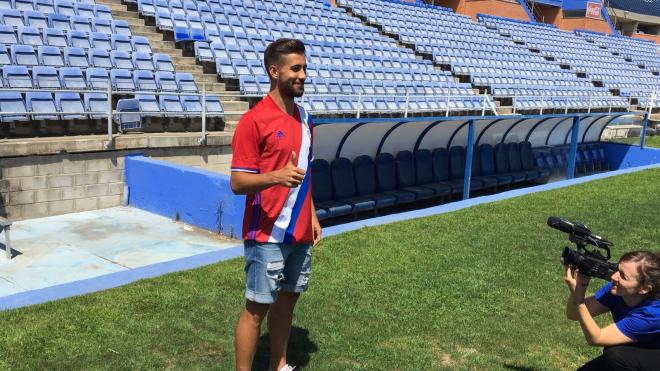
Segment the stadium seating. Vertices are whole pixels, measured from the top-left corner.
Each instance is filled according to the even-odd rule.
[[[452,146],[448,152],[446,148],[420,149],[414,152],[403,150],[394,155],[389,153],[379,153],[375,159],[367,155],[359,155],[352,162],[346,158],[336,158],[331,163],[323,159],[315,159],[312,163],[313,196],[320,220],[357,214],[420,201],[438,200],[444,201],[450,196],[459,196],[463,193],[466,150],[461,146]],[[489,192],[496,189],[533,183],[545,183],[553,174],[567,170],[555,161],[555,152],[567,157],[568,146],[532,148],[530,142],[497,143],[494,148],[489,144],[482,144],[475,150],[471,171],[470,191]],[[607,170],[605,152],[598,143],[586,143],[579,146],[578,155],[581,159],[578,174]]]

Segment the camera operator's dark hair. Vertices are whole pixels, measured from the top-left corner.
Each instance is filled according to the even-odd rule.
[[[282,55],[291,54],[306,54],[305,46],[302,41],[295,39],[281,38],[269,44],[264,53],[264,65],[269,78],[270,74],[268,71],[270,65],[277,64],[280,62]]]
[[[643,251],[634,251],[626,253],[621,257],[620,261],[629,261],[639,263],[639,273],[642,278],[641,284],[644,285],[648,284],[652,287],[648,297],[656,299],[660,298],[660,252],[656,253],[649,251],[641,250]]]

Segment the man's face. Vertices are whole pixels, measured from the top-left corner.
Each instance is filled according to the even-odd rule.
[[[274,80],[276,88],[280,91],[281,95],[293,98],[302,96],[304,92],[304,83],[307,77],[306,72],[307,69],[306,58],[304,54],[288,54],[281,56],[279,65],[271,65],[269,68],[269,72]]]

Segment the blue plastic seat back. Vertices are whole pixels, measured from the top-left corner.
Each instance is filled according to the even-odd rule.
[[[181,104],[186,112],[200,112],[202,111],[201,100],[199,96],[180,96],[180,98]]]
[[[77,47],[68,47],[64,49],[64,56],[65,62],[68,66],[75,67],[79,67],[86,68],[89,66],[87,54],[83,48]]]
[[[33,86],[32,80],[28,71],[27,66],[5,66],[2,71],[4,79],[8,87],[15,88],[32,88]]]
[[[77,67],[63,67],[59,69],[60,75],[60,79],[64,87],[68,89],[86,89],[87,87],[82,71]]]
[[[433,182],[433,164],[431,152],[427,149],[421,149],[414,152],[415,171],[416,179],[416,184],[420,185],[424,184],[428,184]]]
[[[0,114],[3,112],[26,112],[27,110],[21,94],[17,92],[0,92]],[[0,115],[0,121],[8,122],[16,120],[28,120],[28,115],[11,115],[13,116]]]
[[[47,28],[42,31],[43,33],[43,40],[45,45],[55,46],[62,48],[68,46],[67,40],[62,30],[53,28]]]
[[[392,154],[388,153],[379,153],[376,157],[375,164],[376,162],[376,168],[378,188],[379,192],[387,191],[391,191],[397,189],[396,172],[396,166],[394,158]]]
[[[38,49],[38,58],[41,65],[59,67],[64,66],[64,60],[61,53],[60,48],[52,46],[40,46]]]
[[[32,73],[35,87],[45,89],[57,89],[61,88],[61,83],[58,75],[58,71],[52,66],[35,66]]]
[[[396,166],[397,180],[399,187],[410,187],[416,185],[415,174],[415,169],[414,158],[412,152],[405,150],[397,153],[396,158]]]
[[[94,119],[107,118],[107,114],[105,113],[108,109],[108,103],[107,94],[99,93],[84,93],[84,106],[87,111],[94,112],[99,112],[90,114],[90,117]]]
[[[535,169],[535,163],[534,156],[531,143],[528,141],[524,141],[519,144],[521,159],[522,170],[531,170]]]
[[[159,53],[155,53],[153,57],[156,69],[159,71],[172,72],[174,71],[174,67],[170,56],[166,54]]]
[[[361,155],[356,157],[353,163],[354,177],[356,185],[356,195],[369,195],[377,192],[376,173],[375,164],[372,158],[366,155]]]
[[[149,116],[159,115],[160,110],[159,104],[155,95],[136,95],[135,97],[139,102],[141,112],[151,112],[146,114]]]
[[[481,167],[481,174],[485,176],[489,176],[495,174],[495,160],[494,156],[493,147],[489,144],[483,144],[479,146],[479,156]]]
[[[104,68],[108,69],[112,68],[112,62],[110,57],[110,53],[108,50],[94,49],[90,49],[88,52],[88,56],[89,60],[88,61],[89,65],[93,67]]]
[[[332,161],[331,169],[334,193],[336,199],[340,199],[354,197],[356,194],[355,183],[352,165],[349,159],[341,157]]]
[[[520,151],[518,143],[512,142],[506,144],[508,158],[510,170],[513,172],[518,172],[522,171],[522,167]]]
[[[509,162],[508,158],[507,147],[505,143],[499,143],[495,145],[494,151],[495,159],[495,163],[496,169],[498,174],[508,173],[511,171],[509,166]]]
[[[464,178],[465,174],[465,148],[461,146],[452,146],[449,151],[450,167],[450,176],[452,180],[459,180]]]
[[[38,59],[33,47],[29,45],[11,45],[11,53],[12,59],[15,64],[25,66],[34,66],[39,64]]]
[[[132,55],[133,64],[137,70],[148,70],[153,71],[155,68],[152,59],[151,55],[149,53],[141,52],[134,52]]]
[[[56,105],[54,100],[52,94],[48,92],[26,92],[26,99],[27,109],[32,112],[51,112],[52,114],[37,115],[33,115],[34,120],[51,119],[56,119],[58,118]]]
[[[109,75],[107,70],[103,68],[88,68],[86,74],[88,84],[92,89],[97,90],[107,90],[110,83]]]
[[[312,197],[315,202],[322,202],[331,200],[333,195],[332,190],[332,184],[331,169],[329,163],[323,159],[316,159],[311,163],[312,187]]]
[[[436,182],[441,182],[449,180],[449,157],[446,148],[437,148],[432,151],[433,175],[433,180]]]
[[[121,112],[116,118],[117,121],[122,128],[135,128],[141,126],[141,120],[139,100],[132,98],[130,99],[120,99],[117,104],[117,111]]]

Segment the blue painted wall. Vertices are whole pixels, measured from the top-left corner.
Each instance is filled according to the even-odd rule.
[[[612,170],[617,170],[660,163],[660,149],[652,148],[647,147],[643,149],[641,147],[615,143],[603,143],[603,148],[605,149],[609,168]]]
[[[241,238],[243,212],[245,203],[245,196],[237,196],[232,193],[229,183],[229,176],[186,166],[182,166],[141,156],[127,156],[125,163],[125,177],[128,190],[128,201],[131,206],[173,219],[177,219],[188,224],[214,232]]]

